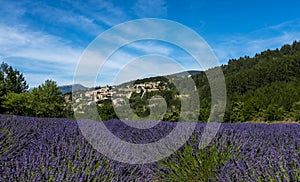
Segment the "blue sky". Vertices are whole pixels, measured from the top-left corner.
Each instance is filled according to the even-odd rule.
[[[278,48],[287,43],[291,43],[295,40],[300,40],[300,15],[299,11],[300,1],[296,0],[276,1],[263,1],[253,0],[249,1],[233,0],[197,0],[193,1],[157,0],[129,0],[119,1],[115,0],[107,1],[98,0],[90,1],[74,1],[70,0],[56,1],[22,1],[0,0],[0,62],[4,61],[13,66],[24,73],[26,79],[31,87],[39,85],[47,79],[55,80],[60,85],[72,83],[74,72],[84,50],[98,35],[114,26],[127,21],[142,18],[161,18],[176,21],[192,29],[205,39],[215,53],[221,64],[227,63],[228,59],[247,55],[251,56],[264,50]],[[97,84],[103,85],[111,82],[109,73],[113,74],[113,70],[122,69],[121,59],[125,57],[132,58],[140,51],[140,55],[146,55],[151,53],[160,52],[166,56],[185,57],[184,53],[176,50],[173,46],[160,42],[153,42],[140,42],[132,45],[136,50],[125,49],[115,56],[107,68],[105,76],[98,80]],[[187,60],[183,58],[178,61],[183,64],[188,64]],[[199,69],[190,64],[185,69]]]

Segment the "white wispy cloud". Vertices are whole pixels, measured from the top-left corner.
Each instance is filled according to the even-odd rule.
[[[125,12],[120,8],[115,6],[112,2],[106,1],[92,1],[84,2],[70,1],[66,0],[61,2],[60,6],[55,6],[50,3],[43,1],[29,1],[25,0],[21,2],[0,0],[0,16],[2,17],[0,20],[0,55],[1,61],[5,61],[10,64],[14,65],[28,77],[27,79],[31,86],[35,86],[42,83],[46,79],[52,79],[57,80],[59,84],[71,83],[73,79],[72,77],[76,68],[80,56],[84,49],[81,45],[77,45],[70,37],[64,35],[71,29],[74,29],[76,36],[97,35],[105,29],[102,25],[112,26],[128,18]],[[54,28],[53,25],[58,26],[54,29],[60,30],[54,33],[47,30]],[[25,17],[29,15],[34,18],[29,20]],[[46,30],[43,26],[44,23],[47,24]],[[44,22],[41,25],[37,22]]]
[[[185,70],[176,62],[168,57],[160,55],[155,55],[152,54],[138,57],[124,65],[122,69],[118,71],[114,78],[114,82],[118,84],[125,82],[125,81],[134,80],[138,78],[143,78],[146,76],[153,75],[151,76],[158,75],[166,75],[180,72]]]
[[[128,45],[129,47],[138,51],[140,51],[144,53],[145,54],[161,54],[167,56],[173,53],[174,49],[171,47],[158,41],[152,40],[153,41],[148,40],[144,40],[146,41],[135,42],[131,44]]]
[[[3,1],[2,8],[0,8],[0,14],[7,18],[0,22],[0,56],[15,65],[22,70],[25,70],[25,75],[28,75],[29,82],[35,86],[39,82],[44,79],[57,79],[61,82],[71,81],[70,79],[76,69],[77,62],[84,48],[74,45],[72,41],[65,37],[59,37],[49,32],[45,32],[42,27],[36,24],[31,25],[27,22],[23,22],[23,19],[26,14],[31,16],[38,17],[41,21],[52,25],[53,23],[57,25],[59,29],[67,27],[71,27],[77,31],[81,31],[87,34],[98,35],[103,29],[102,25],[112,26],[129,19],[127,13],[110,1],[99,1],[77,2],[67,0],[61,3],[65,5],[56,7],[46,2],[41,1],[31,2],[33,1],[11,2]],[[172,50],[158,44],[149,43],[141,44],[135,43],[128,46],[136,51],[129,52],[119,51],[117,55],[112,56],[110,60],[106,62],[105,67],[107,74],[122,68],[130,60],[137,56],[134,52],[142,52],[143,54],[158,53],[166,55],[171,54]],[[137,27],[130,27],[129,29],[123,30],[126,37],[136,36],[136,30],[139,34],[143,34],[143,28],[135,29]],[[162,13],[166,13],[165,3],[162,1],[154,1],[150,4],[160,8],[156,10],[157,15]],[[87,51],[92,60],[106,59],[92,51]],[[90,73],[91,67],[95,67],[94,62],[85,61],[86,67],[84,73]],[[136,3],[136,8],[143,8],[146,2],[141,1]],[[122,39],[122,36],[117,36],[119,40],[111,39],[107,41],[126,42],[126,39]]]
[[[2,52],[5,56],[10,57],[21,57],[34,59],[39,60],[48,60],[57,63],[66,63],[64,64],[74,63],[74,60],[79,57],[80,53],[82,49],[73,47],[66,41],[58,37],[40,32],[33,32],[24,28],[8,27],[4,25],[0,25],[0,44]]]
[[[24,1],[18,2],[19,1],[14,1],[0,0],[0,5],[1,3],[0,10],[0,16],[1,14],[0,22],[5,22],[11,24],[15,22],[27,12],[26,7],[23,6]]]
[[[113,2],[104,0],[81,2],[83,1],[75,1],[67,0],[61,1],[58,6],[53,5],[53,4],[46,1],[30,1],[26,0],[22,1],[10,1],[0,0],[1,7],[0,8],[0,14],[2,17],[0,21],[4,22],[8,24],[17,24],[18,22],[23,23],[23,16],[26,14],[39,19],[44,22],[49,26],[55,25],[58,28],[68,27],[69,28],[76,29],[76,31],[82,31],[87,34],[93,35],[97,35],[109,26],[109,27],[125,21],[130,19],[126,12],[121,8],[113,4]]]
[[[5,25],[0,24],[0,44],[1,56],[4,57],[4,61],[8,61],[16,65],[20,68],[27,70],[24,75],[35,75],[28,72],[36,73],[37,77],[31,76],[30,83],[35,83],[36,78],[53,79],[58,78],[58,74],[61,78],[68,77],[73,74],[76,64],[78,60],[83,49],[80,47],[73,47],[66,41],[58,37],[41,32],[34,32],[29,30],[25,27],[9,27]],[[58,82],[62,82],[60,78]],[[40,73],[44,71],[44,74]],[[42,77],[39,75],[45,75]]]
[[[157,58],[157,60],[146,59],[150,63],[138,64],[131,64],[138,58],[153,54],[165,57],[167,57],[172,60],[174,64],[178,64],[181,68],[180,71],[194,69],[192,70],[205,69],[218,65],[214,56],[211,50],[203,40],[195,33],[178,24],[166,20],[150,19],[142,19],[115,27],[104,33],[93,42],[83,55],[76,74],[75,82],[86,83],[91,86],[94,86],[96,75],[102,79],[100,85],[107,84],[112,84],[113,78],[124,69],[130,70],[122,78],[124,81],[136,73],[145,74],[149,75],[148,71],[156,71],[158,68],[164,71],[159,73],[164,75],[174,73],[179,70],[173,69],[170,64],[165,64],[162,58]],[[197,58],[200,64],[193,58]]]
[[[97,35],[103,31],[103,27],[102,27],[96,23],[94,18],[87,16],[84,14],[78,14],[71,10],[62,9],[55,7],[49,6],[45,4],[37,8],[31,10],[30,13],[36,16],[42,17],[44,21],[50,21],[54,22],[59,23],[61,27],[72,27],[73,29],[80,30],[88,34],[95,35]]]
[[[104,0],[92,1],[88,1],[84,2],[76,1],[66,0],[72,7],[73,9],[78,10],[81,14],[86,16],[87,17],[91,17],[96,21],[99,23],[103,23],[109,26],[112,26],[122,22],[129,19],[129,18],[126,12],[121,8],[115,5],[113,2]]]
[[[167,5],[166,1],[162,0],[138,0],[134,6],[133,5],[133,9],[137,16],[142,17],[140,18],[153,17],[161,17],[167,15]]]
[[[300,41],[300,19],[292,20],[278,24],[278,25],[271,26],[242,35],[230,35],[223,37],[217,41],[215,46],[213,47],[214,51],[219,59],[221,63],[227,63],[228,60],[232,58],[237,58],[245,56],[254,56],[255,54],[268,49],[275,49],[280,47],[285,44],[290,44],[296,40]]]
[[[268,31],[272,30],[280,32],[292,31],[296,31],[299,32],[300,23],[300,19],[294,19],[296,20],[291,20],[283,22],[279,24],[273,26],[269,26],[263,29],[264,30]]]

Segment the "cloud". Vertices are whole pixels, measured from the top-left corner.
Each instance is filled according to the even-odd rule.
[[[296,40],[300,40],[300,19],[295,20],[288,21],[277,25],[266,27],[262,29],[255,31],[245,35],[234,35],[224,36],[217,41],[215,46],[212,46],[217,56],[222,63],[227,63],[228,59],[237,58],[245,56],[254,56],[255,54],[268,49],[275,49],[280,47],[285,44],[290,44]]]
[[[142,18],[148,17],[157,17],[166,16],[167,14],[167,3],[163,0],[138,0],[134,6],[133,5],[133,9],[136,15]]]
[[[185,70],[177,63],[173,60],[168,57],[160,55],[155,55],[151,54],[153,55],[147,55],[138,57],[124,65],[122,69],[113,77],[115,83],[119,84],[130,80],[134,80],[138,78],[144,78],[145,76],[154,75],[166,75],[180,72]]]
[[[186,70],[191,70],[206,69],[217,65],[215,58],[211,53],[211,49],[207,45],[197,34],[184,27],[180,26],[169,21],[165,21],[156,19],[142,19],[117,26],[104,33],[99,37],[85,50],[78,67],[75,80],[76,83],[85,83],[93,87],[96,80],[95,76],[100,74],[98,81],[101,81],[100,85],[111,84],[115,75],[137,58],[149,55],[157,55],[167,57],[173,60],[173,62],[181,66],[181,71]],[[125,80],[130,75],[137,72],[133,68],[146,73],[150,70],[156,70],[156,68],[163,68],[164,74],[175,73],[175,71],[172,71],[171,67],[165,66],[161,63],[152,61],[150,65],[145,66],[137,65],[131,69],[126,76],[122,77]],[[201,65],[199,65],[193,57],[198,58]]]
[[[144,54],[161,54],[167,56],[171,54],[174,50],[174,48],[167,44],[160,41],[150,40],[145,40],[143,41],[135,42],[131,44],[128,45],[129,47],[130,48],[143,53]]]
[[[164,75],[171,74],[188,70],[200,70],[201,66],[189,55],[178,48],[171,47],[164,45],[155,45],[152,51],[151,47],[145,48],[148,44],[154,45],[149,43],[147,44],[134,44],[133,47],[131,43],[126,47],[121,48],[115,52],[106,60],[103,54],[103,52],[98,49],[87,49],[81,60],[82,62],[76,74],[75,83],[79,82],[89,86],[102,85],[107,85],[117,84],[143,77],[147,75]],[[138,51],[134,51],[132,47],[140,49]],[[156,51],[161,48],[162,50]],[[169,51],[161,51],[163,50],[167,50]]]
[[[26,70],[25,75],[32,75],[36,74],[36,77],[32,76],[32,79],[28,79],[29,83],[36,87],[36,78],[43,78],[39,75],[43,75],[49,79],[54,79],[58,77],[68,77],[73,74],[76,64],[79,58],[83,48],[79,47],[75,47],[71,46],[68,42],[58,37],[41,32],[34,32],[25,28],[15,27],[11,27],[4,25],[0,24],[0,54],[3,60],[9,64],[11,63],[17,66],[21,71]],[[59,79],[59,84],[61,81]]]
[[[65,29],[72,29],[77,32],[83,32],[88,35],[97,35],[103,31],[108,26],[110,27],[130,19],[125,11],[119,7],[115,6],[113,2],[104,0],[98,1],[93,0],[85,2],[77,1],[65,0],[58,3],[50,3],[46,1],[28,1],[26,0],[18,2],[1,0],[0,1],[1,6],[0,9],[1,20],[0,21],[8,25],[26,24],[26,23],[30,24],[34,27],[38,28],[42,28],[43,24],[46,25],[47,29],[55,24],[55,28]],[[34,20],[35,21],[41,21],[42,24],[35,24]]]
[[[119,7],[115,6],[113,2],[104,0],[100,0],[94,1],[96,0],[82,2],[78,1],[67,0],[66,2],[68,2],[72,8],[80,12],[79,14],[84,15],[87,17],[93,17],[94,20],[99,23],[102,23],[109,26],[113,26],[124,21],[129,19],[126,12],[122,9]]]
[[[88,34],[94,35],[98,35],[99,33],[103,31],[103,27],[102,27],[96,23],[95,19],[89,16],[87,16],[83,14],[79,14],[75,13],[71,10],[67,10],[54,7],[46,5],[42,5],[44,6],[32,10],[30,13],[40,17],[45,21],[50,21],[61,24],[58,26],[63,27],[72,27],[72,29],[76,29],[76,31],[80,30]]]
[[[33,32],[25,28],[21,29],[22,28],[9,27],[4,25],[0,25],[0,44],[2,52],[5,56],[14,57],[21,57],[34,59],[39,60],[46,60],[58,63],[74,63],[74,59],[78,58],[82,49],[73,47],[66,41],[58,37],[41,32]]]
[[[280,32],[284,32],[288,31],[290,32],[294,31],[299,32],[300,23],[300,19],[294,19],[296,20],[292,20],[284,22],[281,23],[276,25],[267,27],[262,30],[270,31],[272,30]]]
[[[15,22],[26,13],[26,8],[24,7],[22,2],[14,1],[10,1],[0,0],[0,5],[1,3],[0,10],[0,16],[1,14],[0,22],[5,22],[11,24]]]

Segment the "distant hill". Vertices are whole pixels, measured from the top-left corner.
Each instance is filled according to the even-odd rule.
[[[134,84],[136,84],[148,82],[153,82],[162,81],[167,82],[168,80],[168,79],[176,77],[176,78],[180,78],[185,76],[192,75],[192,76],[197,75],[203,72],[204,71],[194,70],[188,70],[190,71],[185,71],[168,75],[164,75],[151,77],[143,78],[135,80],[127,81],[129,82],[122,83],[116,86],[122,87]]]
[[[72,92],[72,87],[74,91],[79,91],[86,90],[89,88],[82,86],[84,85],[78,84],[75,84],[71,85],[66,85],[57,87],[62,91],[62,94],[64,94]]]
[[[186,71],[173,74],[167,76],[172,77],[182,77],[190,75],[193,75],[191,76],[199,74],[203,71],[195,70],[188,70],[190,71]]]

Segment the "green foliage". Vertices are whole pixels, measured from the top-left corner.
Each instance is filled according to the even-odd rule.
[[[234,103],[233,102],[233,106],[232,110],[233,112],[231,116],[230,116],[231,121],[236,122],[244,121],[245,120],[243,111],[244,107],[244,103],[239,101]]]
[[[159,174],[160,178],[164,181],[174,180],[182,182],[189,181],[205,181],[214,180],[216,176],[215,175],[217,170],[224,166],[227,158],[231,158],[230,151],[224,151],[219,150],[215,144],[213,144],[203,149],[193,149],[191,145],[185,144],[183,148],[179,150],[169,158],[160,161],[160,165],[161,165]]]
[[[21,74],[18,70],[14,70],[11,65],[10,67],[7,63],[2,62],[0,70],[0,97],[1,97],[10,92],[17,93],[27,92],[28,86],[22,73]]]
[[[112,102],[111,100],[105,100],[101,102],[102,106],[98,106],[97,109],[102,121],[110,120],[112,119],[116,119],[118,118],[115,112],[113,107]]]
[[[159,95],[165,99],[167,105],[167,109],[166,113],[163,118],[164,121],[178,121],[180,116],[180,112],[179,111],[181,103],[179,98],[174,97],[177,95],[177,91],[174,85],[172,84],[168,84],[169,86],[173,88],[174,89],[170,89],[168,86],[167,88],[171,90],[163,90],[159,91],[145,92],[145,93],[142,98],[142,93],[133,93],[130,98],[129,100],[130,106],[134,113],[139,117],[145,117],[150,115],[149,100],[150,99],[154,96]],[[112,113],[112,111],[109,112]]]
[[[73,109],[72,104],[68,103],[66,103],[64,107],[63,116],[67,118],[74,119],[75,119],[74,113]]]
[[[168,112],[164,115],[163,120],[166,121],[175,122],[179,120],[180,116],[179,112],[178,111],[174,111],[172,112]]]
[[[27,116],[46,117],[60,117],[64,116],[64,100],[62,96],[61,97],[61,92],[58,88],[55,82],[48,79],[45,83],[38,87],[33,89],[32,92],[28,92],[18,93],[10,92],[3,96],[3,101],[1,104],[4,113],[10,114]]]
[[[290,117],[293,119],[291,120],[300,121],[300,101],[293,103],[290,114]]]
[[[299,84],[300,82],[300,42],[295,42],[291,45],[285,45],[279,50],[268,50],[256,55],[252,58],[246,57],[230,60],[228,65],[221,66],[225,75],[227,90],[227,104],[225,116],[225,121],[230,122],[238,122],[260,120],[268,121],[283,120],[298,120],[293,116],[293,112],[291,109],[294,103],[300,100]],[[202,93],[202,97],[210,97],[210,95],[205,92]],[[204,80],[202,75],[201,77],[203,81]],[[201,82],[205,84],[204,81]]]
[[[267,121],[279,121],[283,120],[285,115],[284,115],[286,111],[285,110],[284,108],[277,105],[272,105],[272,104],[268,106],[264,113],[264,119]]]
[[[3,100],[2,107],[5,109],[6,113],[18,115],[29,116],[33,115],[32,114],[32,105],[33,99],[30,93],[21,93],[19,94],[15,93],[7,93],[9,94],[5,95]]]
[[[63,115],[64,104],[64,100],[62,96],[61,97],[61,92],[58,88],[56,82],[50,80],[46,80],[45,83],[33,89],[31,93],[33,98],[33,104],[35,107],[33,108],[35,116],[40,117],[62,117]]]
[[[139,95],[133,95],[135,96],[131,97],[129,101],[131,105],[131,107],[133,110],[136,115],[137,113],[137,116],[142,117],[148,116],[150,114],[150,110],[148,106],[147,107],[148,103],[146,99],[142,99]]]
[[[15,70],[10,66],[6,63],[2,62],[0,66],[0,103],[4,103],[3,102],[5,98],[4,97],[9,93],[15,93],[20,94],[18,93],[26,92],[28,88],[28,86],[23,75],[17,70]],[[2,104],[0,104],[0,111],[3,112],[5,111],[5,108],[2,107]]]
[[[153,77],[141,79],[138,79],[133,83],[137,84],[149,82],[158,82],[156,81],[168,82],[168,79],[166,77],[162,76],[156,76],[158,77]]]

